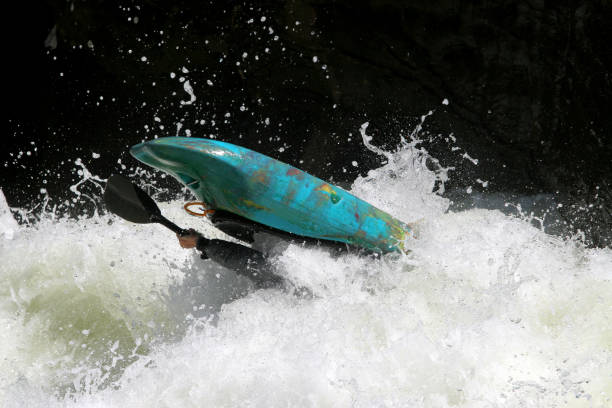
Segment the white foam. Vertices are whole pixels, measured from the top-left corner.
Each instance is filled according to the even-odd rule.
[[[420,217],[420,234],[408,254],[370,258],[349,254],[336,258],[321,249],[290,246],[275,259],[276,271],[297,287],[307,287],[313,296],[298,296],[281,290],[261,290],[240,296],[250,285],[179,248],[174,236],[157,225],[132,225],[106,215],[78,221],[44,220],[16,235],[9,245],[0,248],[0,349],[0,403],[4,406],[154,407],[169,406],[312,406],[473,407],[610,406],[612,390],[612,250],[588,248],[547,235],[525,221],[491,210],[472,210],[459,213],[446,212],[449,203],[431,190],[441,188],[447,171],[427,169],[427,153],[410,143],[388,157],[388,164],[355,181],[353,192],[408,222]],[[165,214],[180,225],[195,227],[212,236],[210,225],[182,214],[179,201],[162,206]]]
[[[9,207],[5,197],[1,189],[0,190],[0,239],[13,239],[15,233],[19,230],[19,226],[17,222],[12,215]]]
[[[556,406],[571,400],[580,405],[604,406],[609,403],[611,342],[609,323],[612,256],[609,251],[583,249],[550,237],[527,224],[494,211],[476,210],[458,214],[443,215],[426,226],[418,245],[409,256],[397,259],[365,260],[351,255],[334,260],[317,250],[289,249],[282,257],[285,277],[313,288],[315,298],[298,298],[279,291],[259,291],[222,307],[217,324],[196,325],[179,343],[162,345],[154,352],[130,366],[120,381],[121,389],[79,396],[79,405],[86,406],[445,406],[481,407],[484,400],[491,406]]]

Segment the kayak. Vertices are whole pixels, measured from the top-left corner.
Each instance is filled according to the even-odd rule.
[[[227,211],[269,227],[305,237],[346,243],[378,252],[403,251],[406,240],[412,237],[413,231],[409,225],[340,188],[287,164],[255,151],[229,143],[209,139],[186,137],[163,137],[135,145],[129,151],[139,161],[169,174],[189,188],[197,198],[206,204],[207,208]]]

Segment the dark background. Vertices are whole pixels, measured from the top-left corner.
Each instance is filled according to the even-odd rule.
[[[3,57],[7,119],[0,156],[0,185],[11,206],[30,207],[40,201],[40,188],[45,187],[52,200],[71,198],[69,186],[77,180],[75,160],[79,157],[92,173],[102,176],[136,164],[126,152],[129,145],[154,137],[178,134],[217,138],[250,147],[342,185],[380,164],[380,158],[363,148],[358,127],[367,120],[374,145],[394,149],[428,111],[436,111],[425,123],[425,147],[446,166],[456,166],[447,190],[454,195],[472,185],[475,192],[515,197],[544,193],[554,197],[559,214],[571,229],[584,231],[589,245],[610,245],[612,226],[612,142],[612,1],[311,1],[137,1],[51,0],[16,4],[5,16]],[[198,99],[188,106],[181,76],[191,84]],[[448,134],[454,135],[461,150],[451,151]],[[461,157],[464,152],[479,160],[477,166]],[[474,180],[489,180],[486,189]]]

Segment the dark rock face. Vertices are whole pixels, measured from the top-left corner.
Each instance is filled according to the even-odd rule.
[[[349,180],[377,163],[378,158],[363,149],[357,128],[367,120],[375,143],[391,149],[430,109],[436,111],[425,123],[428,150],[444,164],[458,167],[449,186],[464,189],[478,178],[489,181],[486,191],[522,195],[542,192],[555,194],[561,216],[586,233],[589,244],[611,245],[612,170],[612,4],[608,1],[486,1],[308,1],[220,2],[182,1],[169,3],[147,0],[128,6],[111,6],[106,2],[50,2],[35,28],[26,28],[29,38],[36,32],[37,44],[26,57],[37,64],[35,85],[22,84],[14,89],[17,102],[10,123],[16,152],[28,137],[35,139],[44,153],[60,146],[74,146],[74,151],[40,155],[28,168],[51,168],[59,156],[74,157],[79,148],[102,152],[106,158],[125,157],[126,146],[155,135],[171,135],[188,130],[195,136],[213,136],[264,152],[326,179]],[[9,200],[21,201],[26,187],[12,188],[20,176],[15,170],[3,174],[1,182]],[[35,86],[40,98],[33,106],[22,86]],[[441,135],[453,134],[462,150],[454,153]],[[110,163],[92,162],[91,167],[101,175],[113,170]],[[191,105],[183,86],[188,80],[197,98]],[[479,160],[477,167],[461,158],[464,152]],[[47,186],[58,194],[66,188],[59,182]],[[350,165],[352,160],[360,161],[359,170]],[[30,189],[37,189],[37,180],[32,178]]]

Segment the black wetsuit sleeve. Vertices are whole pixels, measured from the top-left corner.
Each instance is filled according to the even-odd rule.
[[[207,239],[201,236],[197,242],[197,248],[204,255],[216,263],[235,272],[236,274],[244,276],[253,281],[258,288],[278,286],[282,281],[281,278],[272,272],[272,267],[262,253],[245,246],[231,242],[217,239]]]

